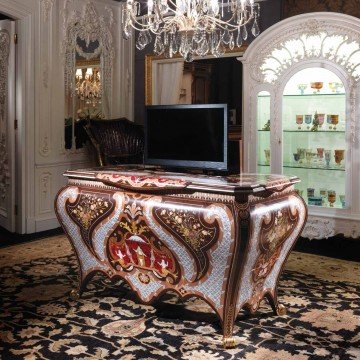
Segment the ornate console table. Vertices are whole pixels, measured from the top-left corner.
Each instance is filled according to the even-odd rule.
[[[80,278],[79,289],[72,294],[80,296],[87,283],[95,272],[101,271],[111,278],[119,276],[127,282],[143,302],[147,303],[168,290],[173,290],[183,298],[197,296],[207,302],[217,314],[222,324],[224,347],[236,346],[232,335],[234,322],[240,310],[246,307],[252,314],[256,311],[261,300],[266,297],[277,315],[286,311],[277,301],[277,282],[284,263],[292,247],[303,229],[307,215],[306,205],[294,191],[293,185],[298,182],[298,178],[279,175],[267,175],[245,174],[226,177],[216,177],[171,173],[133,167],[117,167],[72,171],[67,171],[68,185],[58,193],[56,201],[57,216],[75,249],[80,267]]]

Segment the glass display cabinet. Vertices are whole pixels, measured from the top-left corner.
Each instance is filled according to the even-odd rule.
[[[360,80],[360,22],[346,15],[329,13],[312,13],[287,19],[275,25],[252,43],[246,51],[242,60],[244,65],[244,148],[245,170],[249,172],[266,173],[278,173],[297,176],[302,180],[296,190],[309,206],[309,218],[302,236],[312,238],[325,238],[341,233],[347,236],[360,237],[360,199],[359,182],[360,168],[358,160],[360,156],[359,150],[360,118],[359,114]]]
[[[299,194],[304,198],[308,205],[330,207],[345,208],[346,204],[345,199],[345,163],[346,141],[345,137],[346,121],[345,109],[346,105],[346,96],[344,92],[344,86],[339,78],[329,70],[318,68],[308,68],[298,72],[289,80],[284,89],[282,113],[283,147],[283,173],[296,175],[303,179],[298,189]]]

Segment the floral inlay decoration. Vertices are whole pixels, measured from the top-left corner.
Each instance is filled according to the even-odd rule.
[[[182,208],[181,206],[176,208],[169,208],[155,209],[154,212],[155,217],[160,224],[166,228],[169,232],[186,245],[193,255],[195,259],[197,268],[197,273],[196,280],[199,280],[207,272],[209,264],[208,256],[206,252],[215,243],[219,236],[219,226],[217,222],[210,224],[205,221],[204,216],[204,212]]]
[[[109,195],[99,194],[90,192],[86,192],[82,191],[79,196],[77,200],[74,204],[68,202],[66,206],[67,208],[67,212],[74,222],[75,221],[80,228],[82,233],[83,238],[87,241],[89,241],[91,231],[94,226],[95,225],[111,213],[114,207],[114,204]]]

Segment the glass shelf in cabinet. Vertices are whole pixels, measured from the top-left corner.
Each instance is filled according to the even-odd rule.
[[[342,96],[347,95],[344,93],[323,93],[317,94],[319,93],[314,93],[312,94],[287,94],[283,95],[284,98],[297,97],[316,97],[318,98],[324,96],[324,97],[331,96],[331,97]]]
[[[319,130],[315,131],[307,130],[283,130],[283,132],[288,133],[334,133],[332,134],[341,133],[345,133],[345,130]],[[263,130],[258,130],[261,131]]]
[[[304,199],[305,201],[308,206],[316,208],[322,208],[331,209],[335,209],[340,210],[338,209],[345,210],[347,209],[345,208],[341,206],[343,205],[334,203],[334,206],[331,207],[331,206],[327,204],[317,205],[309,204],[307,199],[305,197]]]
[[[298,164],[284,163],[283,166],[285,168],[298,168],[303,169],[318,170],[322,170],[341,171],[345,171],[345,169],[344,167],[334,166],[328,166],[330,167],[323,166],[319,166],[303,164]]]
[[[343,93],[321,93],[319,94],[315,93],[316,94],[312,93],[313,94],[286,94],[282,96],[285,97],[313,97],[330,96],[343,96],[347,94]],[[258,95],[258,97],[263,98],[268,98],[271,96],[269,95]]]

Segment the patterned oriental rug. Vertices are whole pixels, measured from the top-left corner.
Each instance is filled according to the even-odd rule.
[[[184,359],[205,360],[236,359],[259,360],[360,359],[360,263],[351,262],[293,252],[286,265],[286,269],[280,280],[279,297],[289,313],[282,317],[273,315],[269,305],[265,303],[254,317],[243,313],[237,319],[235,332],[238,343],[237,349],[225,350],[222,347],[220,326],[212,310],[202,301],[196,298],[182,303],[175,295],[167,294],[151,306],[141,305],[126,285],[120,282],[112,283],[103,277],[95,277],[90,283],[87,291],[79,301],[72,301],[67,294],[75,286],[77,274],[77,263],[69,243],[64,236],[58,236],[0,250],[0,310],[0,358],[5,360],[66,359],[88,360],[93,359],[120,359],[124,360],[141,359]]]

